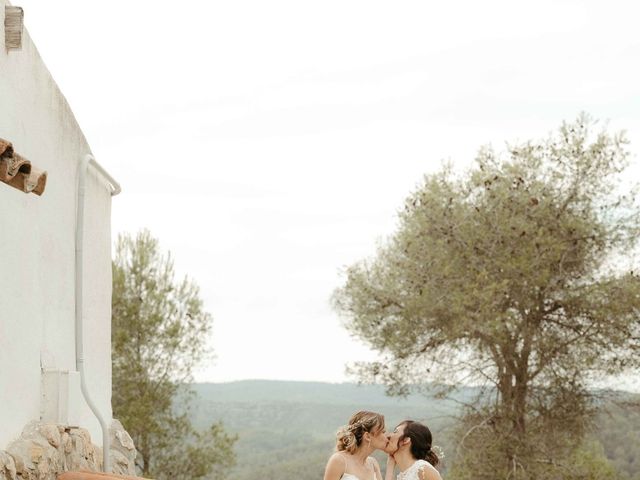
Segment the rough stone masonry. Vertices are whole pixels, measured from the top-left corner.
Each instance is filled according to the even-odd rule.
[[[5,451],[0,450],[0,480],[56,480],[57,475],[66,471],[102,471],[102,450],[91,442],[90,434],[86,429],[39,422],[31,422],[24,429],[20,437],[11,443]],[[135,466],[136,450],[131,438],[118,421],[114,420],[110,426],[112,473],[135,476]]]

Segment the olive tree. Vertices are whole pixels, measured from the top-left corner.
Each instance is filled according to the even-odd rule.
[[[497,153],[489,146],[479,150],[473,169],[459,174],[449,165],[424,178],[424,182],[407,199],[399,215],[398,230],[379,249],[375,257],[357,262],[346,270],[346,283],[334,293],[335,308],[345,316],[347,327],[381,354],[382,361],[355,365],[354,370],[364,379],[374,378],[389,385],[391,392],[404,393],[408,387],[429,380],[451,388],[460,383],[480,386],[480,397],[468,405],[458,431],[459,449],[455,474],[458,478],[556,478],[574,455],[594,406],[591,381],[602,376],[621,373],[638,362],[640,346],[640,280],[632,264],[640,226],[640,211],[624,174],[629,155],[624,133],[593,132],[596,124],[583,114],[574,123],[565,123],[546,140],[507,145],[507,152]]]

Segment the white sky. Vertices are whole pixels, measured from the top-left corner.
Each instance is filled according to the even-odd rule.
[[[396,210],[424,173],[435,170],[443,159],[468,164],[481,144],[541,137],[584,110],[609,124],[612,129],[627,129],[634,153],[640,150],[640,3],[628,1],[394,1],[328,0],[312,2],[299,0],[170,1],[13,0],[25,9],[25,24],[51,72],[72,107],[98,161],[120,181],[124,193],[114,198],[112,223],[114,234],[148,228],[174,256],[179,272],[188,274],[200,285],[205,303],[215,320],[213,342],[218,359],[197,373],[200,382],[257,378],[344,381],[344,363],[373,357],[372,353],[348,335],[328,303],[332,291],[342,283],[341,268],[375,252],[376,241],[394,231]]]

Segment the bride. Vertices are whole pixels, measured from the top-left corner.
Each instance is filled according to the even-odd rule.
[[[325,471],[324,480],[383,480],[377,460],[369,455],[376,449],[385,450],[388,440],[385,431],[384,417],[380,414],[367,411],[360,411],[353,415],[346,426],[341,427],[336,436],[336,451],[329,459]]]
[[[394,431],[389,436],[389,442],[385,451],[389,452],[385,480],[393,480],[394,468],[397,464],[400,470],[396,480],[443,480],[435,466],[439,463],[439,459],[432,447],[432,436],[430,431],[425,425],[410,420],[406,420],[398,425]]]

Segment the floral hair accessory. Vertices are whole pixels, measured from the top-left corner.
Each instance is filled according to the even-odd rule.
[[[358,421],[346,426],[346,429],[350,431],[356,430],[356,429],[360,427],[364,427],[364,425],[362,422]]]
[[[445,458],[445,456],[444,452],[441,447],[437,445],[433,445],[431,448],[431,449],[438,459],[439,460],[441,460]]]

